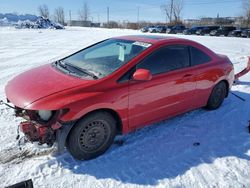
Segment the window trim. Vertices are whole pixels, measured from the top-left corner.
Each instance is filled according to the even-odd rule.
[[[182,46],[186,47],[188,52],[189,58],[189,62],[187,67],[184,67],[180,69],[170,70],[170,71],[154,74],[152,74],[152,76],[156,76],[172,72],[173,71],[177,71],[185,68],[189,68],[192,67],[191,58],[191,52],[190,45],[184,44],[166,44],[168,45],[161,46],[149,54],[137,63],[125,73],[117,80],[117,83],[123,83],[127,82],[131,80],[132,76],[137,69],[137,65],[141,63],[146,59],[158,52],[160,50],[164,48],[170,47],[173,46]],[[130,78],[128,79],[123,79],[127,74],[131,74],[127,76]]]
[[[135,72],[136,71],[136,67],[134,66],[131,68],[118,79],[117,82],[118,83],[120,84],[125,83],[131,80],[132,76]],[[127,77],[129,78],[126,78]]]
[[[211,56],[202,49],[199,48],[193,45],[189,44],[170,44],[162,46],[161,46],[154,51],[152,52],[137,63],[125,73],[117,80],[117,83],[124,83],[130,81],[134,72],[138,69],[137,68],[136,66],[149,57],[155,53],[159,50],[166,47],[171,46],[186,46],[188,48],[189,60],[189,66],[184,68],[190,68],[200,66],[206,65],[210,63],[214,59]],[[193,60],[191,53],[191,47],[196,48],[201,51],[205,54],[210,58],[210,61],[206,62],[206,63],[194,65]],[[173,71],[182,70],[180,69],[175,69],[177,70],[172,70],[167,72],[157,73],[159,74],[155,74],[152,76],[159,75],[169,73]],[[125,80],[121,79],[127,74],[131,74],[127,76],[130,78]]]
[[[188,45],[189,49],[190,64],[190,67],[193,67],[205,65],[209,63],[213,60],[211,56],[210,58],[210,55],[209,55],[204,51],[203,50],[191,45]],[[200,51],[207,55],[210,59],[210,61],[200,64],[196,64],[192,63],[194,62],[192,55],[192,52],[191,47],[192,47],[199,50]]]
[[[183,67],[179,69],[176,69],[164,72],[153,74],[152,75],[152,76],[164,74],[174,71],[180,70],[182,69],[191,67],[192,63],[191,65],[191,56],[190,52],[189,48],[190,49],[189,45],[181,44],[167,44],[169,45],[162,46],[157,49],[153,52],[144,58],[138,63],[135,66],[136,69],[134,70],[137,70],[137,65],[141,64],[144,61],[148,58],[149,58],[155,54],[156,53],[165,48],[171,47],[174,46],[179,46],[186,47],[187,49],[188,55],[189,57],[188,59],[189,63],[188,61],[188,65],[187,67]]]

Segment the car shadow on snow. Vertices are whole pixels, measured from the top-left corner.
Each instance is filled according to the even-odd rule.
[[[250,82],[244,81],[236,81],[237,84],[242,85],[246,85],[250,86]]]
[[[245,98],[245,102],[242,101],[230,94],[228,98],[224,101],[222,107],[214,111],[207,111],[203,109],[196,110],[142,129],[121,138],[125,141],[122,146],[114,145],[103,155],[96,159],[89,161],[76,161],[67,153],[60,156],[56,156],[56,159],[63,168],[68,169],[76,174],[88,175],[93,176],[97,179],[112,179],[124,183],[130,183],[140,185],[157,185],[161,179],[173,179],[184,174],[192,168],[204,164],[213,163],[215,159],[232,156],[250,161],[250,157],[246,153],[250,148],[250,135],[247,131],[248,120],[250,119],[250,95],[246,93],[236,92],[235,93]],[[196,144],[197,142],[201,145]]]

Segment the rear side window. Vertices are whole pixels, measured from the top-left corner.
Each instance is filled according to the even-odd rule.
[[[182,46],[176,45],[178,46],[168,46],[160,49],[145,59],[140,63],[137,65],[137,69],[141,68],[144,69],[150,70],[153,75],[171,71],[187,67],[189,67],[189,56],[188,47],[186,46]]]
[[[194,47],[190,47],[191,56],[192,62],[192,66],[203,64],[211,61],[211,59],[207,54],[200,50]]]

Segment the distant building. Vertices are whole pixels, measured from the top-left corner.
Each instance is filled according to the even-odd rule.
[[[189,25],[199,25],[200,24],[200,20],[198,19],[186,19],[185,21],[184,19],[184,24]]]
[[[203,25],[214,25],[214,18],[209,17],[205,17],[200,19],[200,24]]]
[[[218,17],[213,20],[214,24],[219,25],[230,25],[234,24],[235,20],[235,18],[229,17]]]
[[[200,19],[188,19],[184,20],[184,22],[186,25],[193,26],[203,25],[207,26],[211,25],[226,26],[233,26],[231,25],[237,26],[241,26],[243,21],[242,22],[243,18],[241,17],[219,17],[219,15],[216,15],[218,16],[214,18],[210,17],[204,17]]]
[[[67,22],[69,23],[66,25],[71,26],[86,27],[100,27],[101,24],[99,23],[94,23],[90,21],[84,21],[76,20],[72,20]]]
[[[72,26],[87,27],[91,27],[91,21],[82,21],[76,20],[72,20],[68,22],[68,26]]]
[[[240,27],[242,27],[244,24],[244,17],[236,17],[235,22],[235,26]]]
[[[91,23],[91,27],[100,27],[101,25],[101,23]]]

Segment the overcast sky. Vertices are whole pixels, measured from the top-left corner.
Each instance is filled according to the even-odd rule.
[[[87,0],[90,8],[91,19],[97,23],[98,19],[102,22],[106,22],[107,18],[107,5],[110,9],[110,20],[121,21],[125,20],[132,21],[137,21],[137,16],[138,8],[139,6],[140,20],[151,21],[165,21],[165,17],[160,8],[161,5],[168,1],[166,0],[102,0]],[[183,8],[182,18],[186,19],[189,18],[199,18],[204,16],[211,17],[216,17],[219,12],[219,16],[240,16],[242,9],[242,0],[183,0],[184,2],[184,10]],[[33,14],[38,14],[37,7],[42,4],[46,4],[49,8],[52,15],[55,8],[61,6],[65,9],[67,20],[69,17],[69,12],[71,9],[72,15],[72,19],[78,19],[78,11],[83,5],[84,0],[17,0],[0,0],[0,13],[5,13],[16,12],[20,14],[28,13]]]

